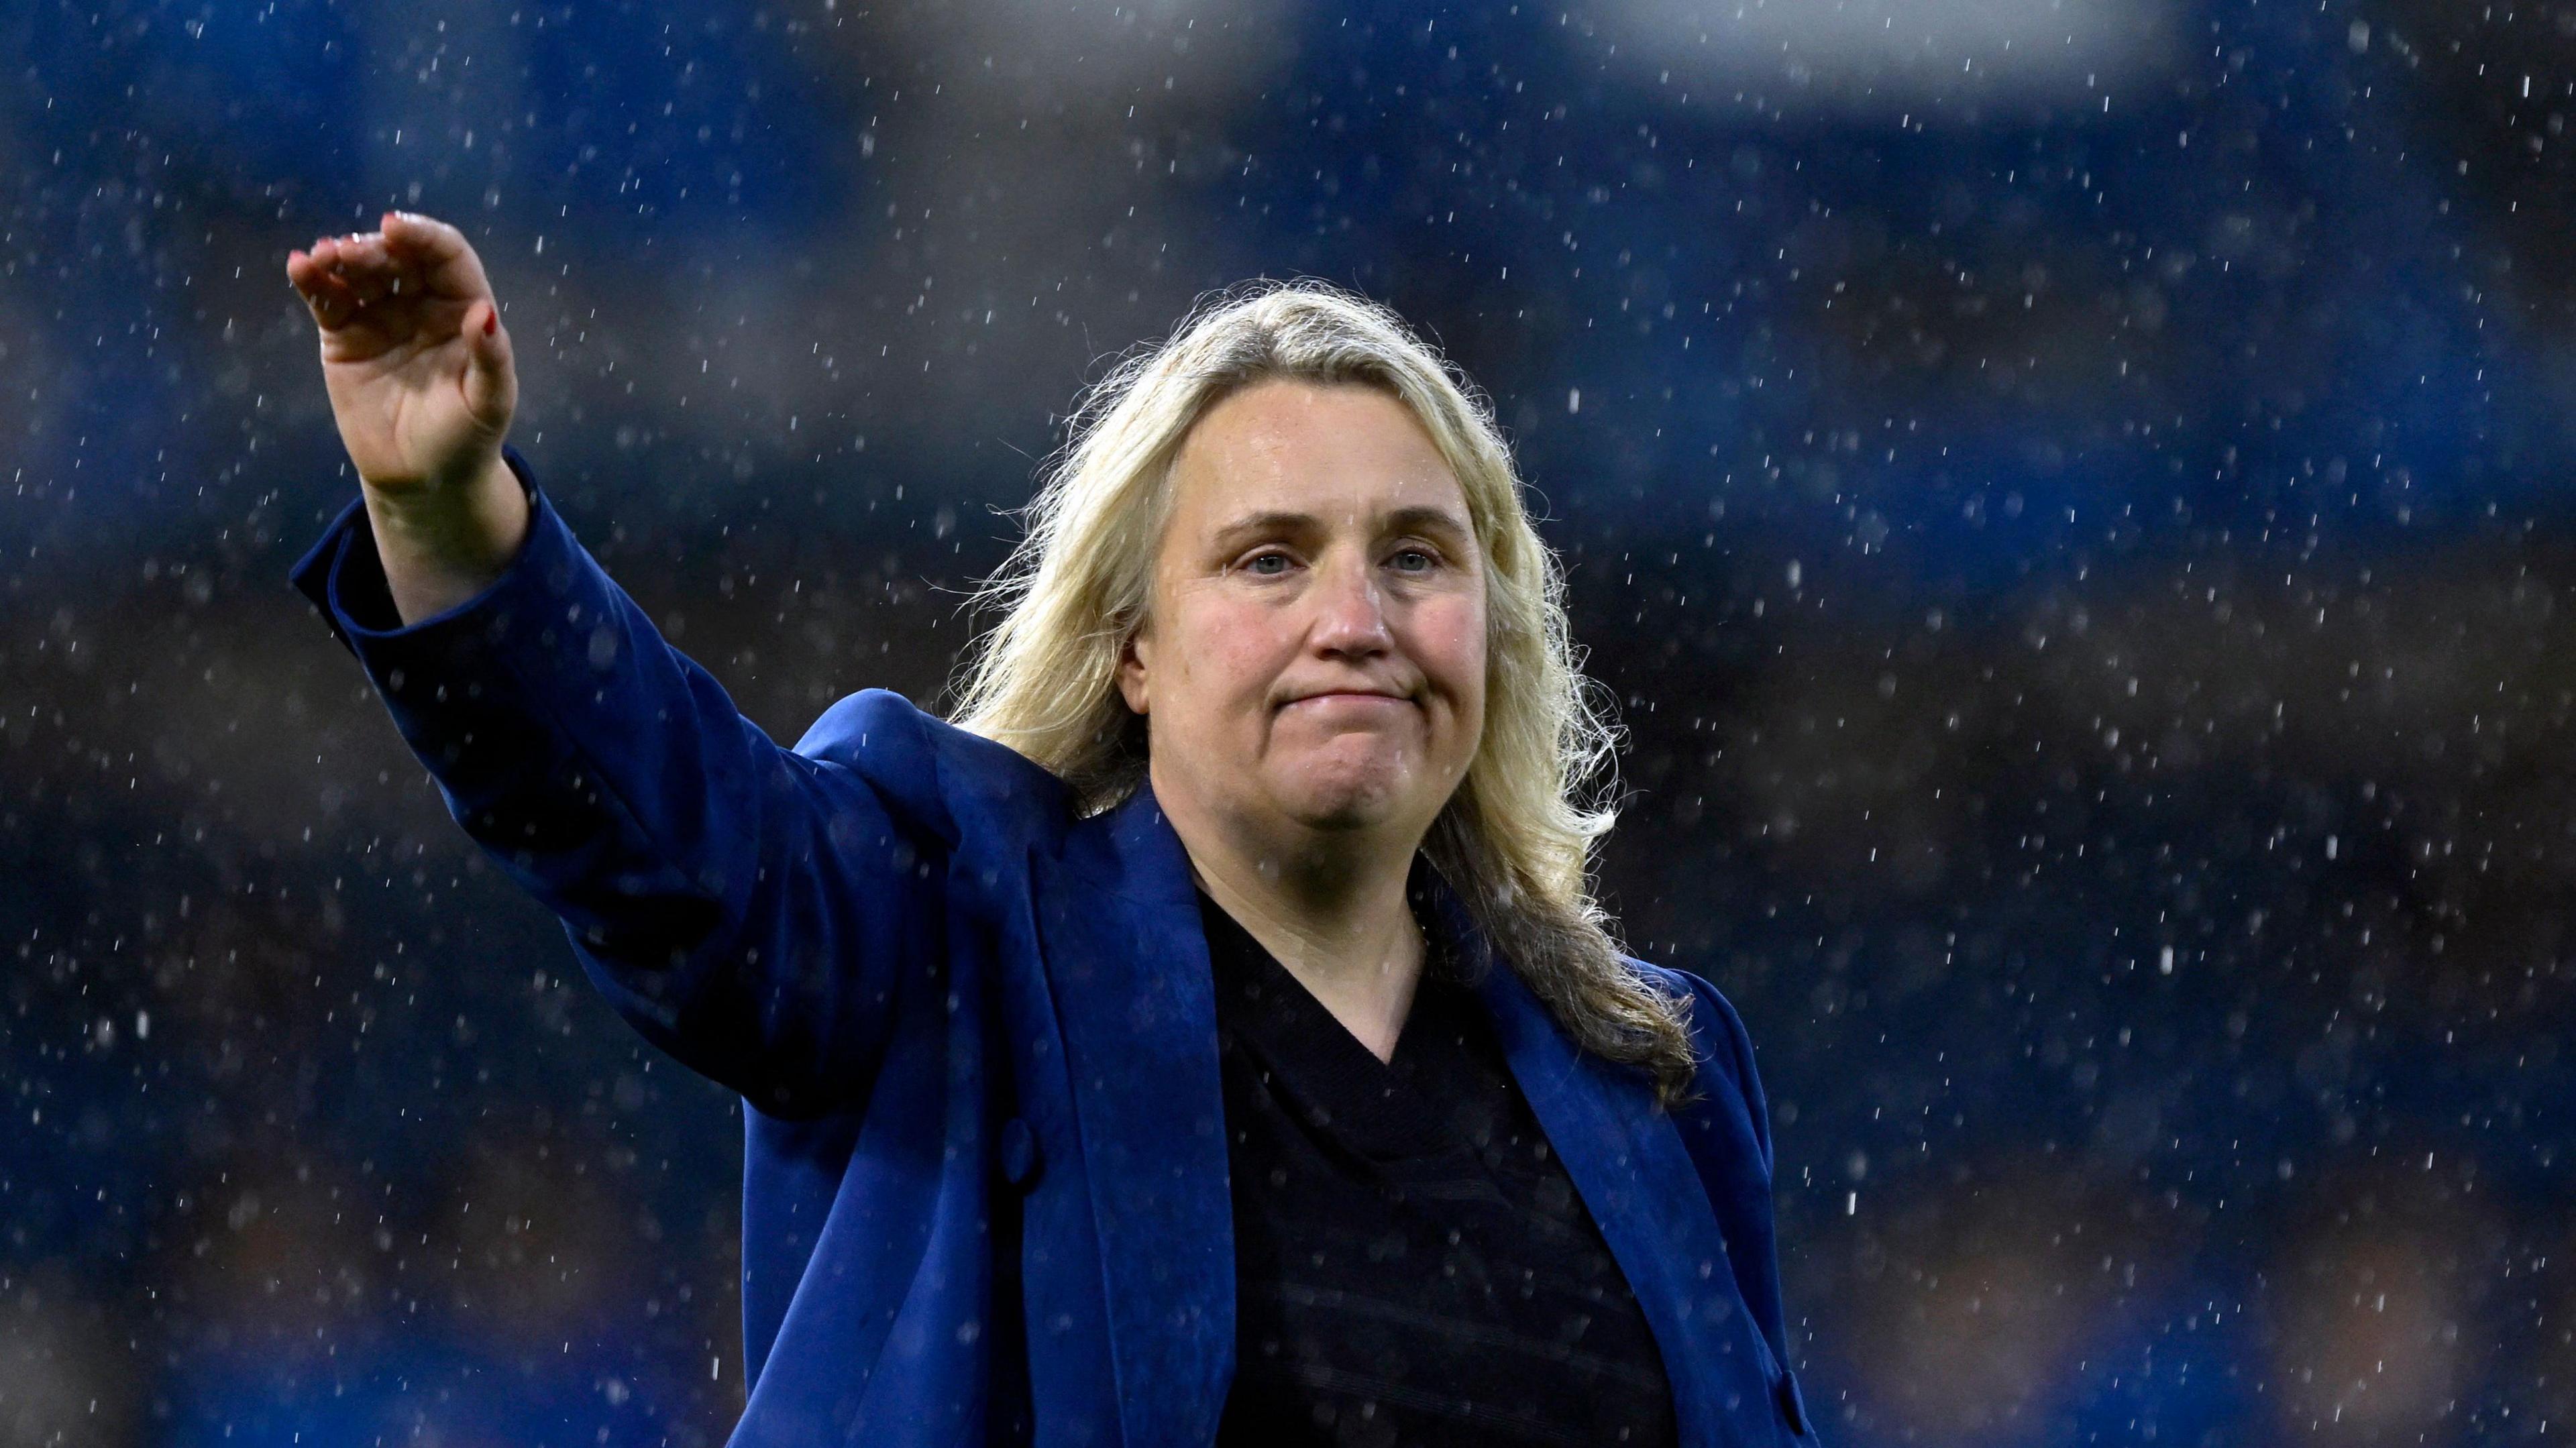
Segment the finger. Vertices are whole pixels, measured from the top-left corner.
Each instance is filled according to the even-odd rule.
[[[453,225],[416,213],[389,211],[384,214],[381,233],[390,252],[417,269],[424,285],[434,294],[468,300],[488,295],[491,289],[478,257],[462,232]]]
[[[476,303],[467,313],[465,324],[470,347],[468,367],[463,386],[467,410],[493,427],[505,426],[515,403],[511,395],[512,349],[509,334],[499,326],[497,305],[488,297]]]
[[[313,254],[326,265],[337,267],[358,264],[363,260],[362,233],[344,233],[319,237],[313,248]]]
[[[489,296],[492,289],[478,257],[462,233],[455,227],[423,217],[398,215],[388,218],[388,245],[417,277],[425,295],[444,300],[466,302]]]
[[[325,278],[315,289],[307,293],[307,302],[324,331],[336,332],[349,325],[360,312],[362,304],[335,278]]]
[[[469,249],[462,233],[452,226],[422,214],[389,210],[382,215],[379,231],[391,247],[424,260],[445,260]]]
[[[294,251],[289,258],[289,279],[323,327],[335,329],[345,323],[359,304],[344,280],[310,254]]]
[[[306,259],[306,269],[311,275],[328,271],[335,247],[331,238],[316,238],[312,245],[302,253]]]
[[[385,247],[381,238],[372,233],[343,239],[334,249],[333,270],[362,302],[372,302],[398,290],[419,290],[417,281],[407,288],[398,286],[401,267]]]

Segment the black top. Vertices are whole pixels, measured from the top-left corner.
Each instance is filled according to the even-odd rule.
[[[1514,1080],[1485,1008],[1445,954],[1428,963],[1390,1063],[1381,1061],[1204,892],[1199,896],[1214,975],[1237,1258],[1237,1366],[1218,1432],[1218,1445],[1671,1445],[1677,1438],[1669,1386],[1658,1347],[1624,1277]]]

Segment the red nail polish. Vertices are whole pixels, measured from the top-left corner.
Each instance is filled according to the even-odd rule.
[[[488,314],[484,330],[487,335],[494,334],[497,330],[497,310]]]

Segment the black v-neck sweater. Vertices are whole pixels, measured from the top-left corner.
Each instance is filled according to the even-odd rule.
[[[1390,1062],[1382,1062],[1204,892],[1199,896],[1214,976],[1237,1262],[1237,1366],[1216,1439],[1220,1448],[1254,1445],[1671,1445],[1676,1439],[1671,1392],[1658,1347],[1628,1284],[1511,1075],[1486,1010],[1444,954],[1428,962]]]

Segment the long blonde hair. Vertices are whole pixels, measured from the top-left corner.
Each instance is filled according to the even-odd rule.
[[[1144,616],[1171,495],[1171,467],[1188,432],[1220,400],[1258,381],[1372,386],[1402,402],[1426,430],[1461,484],[1488,578],[1487,694],[1482,739],[1465,778],[1429,831],[1421,849],[1497,950],[1583,1050],[1648,1071],[1666,1108],[1685,1100],[1693,1073],[1685,996],[1670,996],[1625,961],[1588,884],[1590,848],[1615,820],[1609,796],[1616,729],[1592,703],[1567,629],[1562,568],[1526,516],[1517,471],[1484,394],[1384,305],[1313,278],[1248,282],[1205,297],[1162,344],[1130,353],[1086,393],[1024,516],[1024,538],[976,598],[999,618],[967,655],[955,716],[961,728],[1007,745],[1064,779],[1085,814],[1123,801],[1146,776],[1147,729],[1115,687],[1121,650]]]

